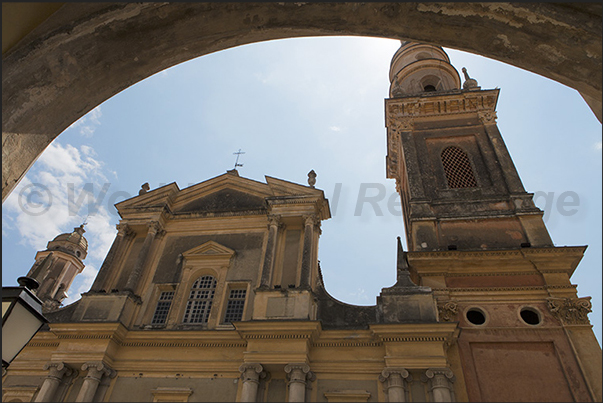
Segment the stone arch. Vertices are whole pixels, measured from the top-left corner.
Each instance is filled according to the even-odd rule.
[[[597,3],[567,4],[533,3],[370,3],[66,3],[30,31],[17,43],[3,53],[2,86],[2,120],[3,130],[2,195],[4,200],[51,141],[72,123],[107,99],[128,87],[162,70],[193,58],[239,45],[275,39],[314,36],[373,36],[430,43],[478,54],[517,66],[557,81],[579,91],[601,121],[602,6]]]

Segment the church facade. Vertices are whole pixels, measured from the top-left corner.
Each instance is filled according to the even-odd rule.
[[[523,186],[495,122],[499,90],[482,90],[463,67],[463,82],[441,47],[403,41],[392,60],[390,96],[385,102],[387,137],[386,176],[395,180],[401,198],[408,250],[404,251],[398,238],[397,283],[383,289],[374,306],[353,306],[336,300],[326,292],[317,255],[322,221],[330,218],[329,204],[310,172],[307,186],[267,176],[264,183],[242,177],[234,170],[182,190],[174,183],[152,190],[143,187],[139,195],[115,205],[121,218],[116,238],[90,290],[72,305],[60,306],[73,279],[83,268],[88,247],[82,226],[49,242],[47,250],[39,252],[29,275],[42,284],[37,291],[50,324],[37,334],[3,374],[3,401],[121,401],[370,402],[523,401],[601,401],[601,351],[587,316],[591,310],[590,297],[578,297],[570,279],[587,247],[555,247],[537,208]]]

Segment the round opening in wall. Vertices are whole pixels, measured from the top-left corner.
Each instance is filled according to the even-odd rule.
[[[486,318],[483,312],[479,309],[475,308],[470,308],[466,313],[466,317],[469,322],[475,325],[481,325],[485,323],[486,319]]]
[[[539,313],[533,309],[529,308],[523,308],[520,312],[521,317],[524,322],[530,325],[538,325],[541,321]]]

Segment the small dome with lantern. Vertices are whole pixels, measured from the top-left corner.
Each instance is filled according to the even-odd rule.
[[[391,84],[390,89],[390,97],[394,98],[407,96],[424,95],[433,92],[443,92],[461,89],[461,82],[458,72],[450,63],[449,57],[441,47],[432,45],[405,41],[401,41],[401,46],[394,55],[391,62],[389,76]]]
[[[60,234],[47,244],[47,250],[61,250],[75,256],[81,260],[85,259],[86,255],[87,255],[88,241],[83,235],[85,233],[84,224],[83,224],[78,227],[74,228],[73,232]]]

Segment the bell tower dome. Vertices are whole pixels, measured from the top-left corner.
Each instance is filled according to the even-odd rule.
[[[43,311],[50,311],[59,308],[62,302],[67,296],[67,292],[76,275],[82,272],[85,266],[83,261],[87,255],[88,243],[84,235],[84,223],[81,226],[74,228],[73,232],[60,234],[47,244],[46,250],[37,252],[34,263],[27,276],[35,279],[41,285],[35,292],[39,299],[43,301]]]
[[[431,92],[439,92],[460,89],[460,78],[458,72],[450,63],[450,59],[441,47],[410,42],[401,42],[401,46],[394,55],[391,62],[389,76],[391,84],[390,89],[390,97],[398,97],[408,95],[416,95]]]

